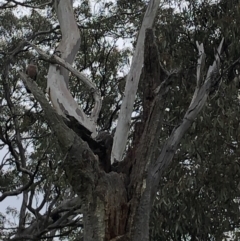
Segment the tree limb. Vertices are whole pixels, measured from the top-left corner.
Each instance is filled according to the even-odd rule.
[[[78,122],[84,125],[88,130],[92,132],[92,136],[95,137],[96,135],[96,123],[92,119],[87,117],[78,105],[72,96],[68,89],[69,77],[69,71],[65,67],[61,66],[50,64],[47,81],[47,89],[52,103],[54,107],[60,115],[64,116],[68,115],[73,117],[78,120]],[[55,0],[54,5],[62,34],[62,38],[55,52],[64,60],[70,64],[72,64],[79,49],[80,45],[80,34],[75,18],[72,4],[72,0]],[[93,115],[95,119],[97,118],[96,114],[101,107],[100,105],[96,108],[94,108]]]
[[[79,72],[75,69],[67,62],[63,59],[54,54],[50,56],[51,55],[48,55],[43,51],[35,45],[29,42],[27,42],[28,44],[36,50],[41,57],[41,59],[42,59],[53,64],[58,64],[68,70],[74,75],[80,79],[83,83],[87,85],[93,95],[93,96],[95,103],[93,110],[91,114],[91,118],[96,124],[101,109],[102,103],[102,101],[100,93],[95,84],[83,74]],[[85,119],[89,119],[85,114],[82,110],[82,114],[83,114]],[[81,124],[87,128],[86,123],[82,122],[79,123]],[[49,92],[48,90],[49,86],[47,88],[47,92]]]
[[[170,136],[164,145],[160,154],[156,161],[154,161],[153,165],[150,172],[151,180],[151,186],[153,187],[151,192],[152,202],[156,194],[159,183],[161,178],[163,174],[166,169],[170,164],[177,148],[183,136],[191,126],[194,120],[202,109],[206,102],[211,88],[212,84],[219,79],[220,73],[219,74],[220,66],[220,56],[224,39],[222,39],[215,56],[215,60],[208,70],[206,78],[204,82],[198,92],[195,98],[191,103],[182,121],[182,123],[175,127]],[[199,51],[204,49],[202,48],[198,48]],[[199,53],[201,58],[203,53]],[[196,87],[198,89],[198,83]],[[196,76],[200,76],[199,74]]]
[[[118,122],[115,135],[114,136],[114,141],[111,156],[111,161],[112,163],[116,161],[122,161],[122,157],[126,146],[128,135],[129,130],[131,122],[131,117],[133,109],[134,102],[137,90],[143,64],[143,63],[145,32],[147,28],[151,28],[153,26],[154,20],[161,0],[150,0],[147,10],[146,10],[139,34],[136,47],[133,58],[129,73],[128,73],[126,81],[124,96],[119,115]]]
[[[75,197],[71,199],[65,200],[51,212],[51,217],[55,215],[64,212],[66,213],[62,216],[65,218],[60,217],[58,220],[52,220],[54,219],[49,220],[49,215],[46,214],[41,216],[41,218],[39,218],[32,222],[28,227],[21,231],[22,232],[17,234],[10,240],[17,240],[22,239],[25,237],[29,237],[27,236],[32,235],[32,239],[36,238],[42,234],[46,233],[51,230],[54,229],[58,229],[62,224],[66,225],[67,221],[68,222],[76,216],[71,216],[74,211],[75,213],[77,209],[79,214],[80,213],[81,203],[81,201],[79,197]],[[44,227],[45,226],[41,225],[45,223],[47,225]]]

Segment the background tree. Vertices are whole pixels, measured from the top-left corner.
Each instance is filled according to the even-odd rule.
[[[1,239],[52,239],[56,237],[78,240],[84,237],[84,240],[149,240],[148,226],[152,204],[155,199],[150,225],[150,236],[152,240],[180,240],[190,238],[194,240],[222,240],[224,232],[235,230],[239,225],[238,197],[239,193],[238,127],[238,92],[236,86],[238,63],[238,35],[238,1],[222,1],[218,3],[190,1],[187,7],[175,12],[171,5],[160,6],[155,23],[155,36],[149,28],[142,40],[146,45],[138,50],[137,36],[148,2],[131,3],[122,1],[92,4],[86,1],[75,1],[74,13],[82,41],[78,52],[70,43],[63,45],[64,30],[60,20],[66,21],[66,15],[61,14],[64,1],[56,1],[55,6],[45,1],[21,3],[12,0],[1,4],[1,63],[2,67],[1,86],[1,125],[0,134],[2,151],[8,150],[1,163],[1,201],[15,195],[23,195],[23,200],[19,212],[13,209],[7,210],[19,218],[15,224],[2,214]],[[82,125],[59,105],[58,112],[69,119],[63,119],[50,107],[46,98],[42,93],[47,87],[46,74],[49,80],[68,79],[65,68],[69,66],[61,59],[70,63],[74,60],[74,67],[79,73],[70,68],[69,88],[75,100],[89,118],[97,99],[82,80],[81,72],[85,72],[103,98],[101,111],[97,120],[97,131],[112,131],[115,127],[124,94],[125,79],[129,68],[129,58],[132,54],[131,48],[118,46],[119,40],[124,42],[131,40],[135,50],[143,53],[144,68],[138,67],[138,77],[142,73],[133,109],[126,151],[123,160],[113,164],[110,171],[106,166],[110,154],[105,141],[91,138],[92,129],[87,125]],[[32,55],[38,56],[39,74],[36,87],[22,72]],[[179,146],[181,138],[210,94],[208,102]],[[215,48],[221,43],[222,37],[225,38],[221,59]],[[15,15],[18,6],[27,8],[28,15]],[[67,46],[71,46],[71,61],[63,53]],[[202,45],[197,46],[195,41],[203,42],[207,61],[202,54]],[[176,154],[170,169],[163,175],[176,150]],[[215,59],[217,65],[207,74],[208,67]],[[33,94],[27,94],[22,79]],[[207,66],[196,76],[196,69],[203,66]],[[56,87],[50,84],[50,92],[57,93]],[[221,76],[214,71],[221,68]],[[63,100],[59,98],[54,107]],[[197,88],[192,100],[197,81]],[[57,74],[53,75],[53,67]]]

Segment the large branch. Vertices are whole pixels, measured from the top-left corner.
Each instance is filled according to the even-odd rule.
[[[133,109],[134,102],[137,90],[143,64],[143,63],[145,32],[147,28],[151,28],[153,26],[154,20],[161,0],[150,0],[148,7],[145,14],[139,34],[135,51],[133,57],[131,67],[129,73],[127,77],[123,101],[122,103],[117,125],[116,132],[114,136],[114,140],[111,157],[111,162],[117,161],[121,161],[126,145],[131,121],[131,117]]]
[[[79,106],[76,107],[80,110],[79,111],[84,118],[80,119],[77,118],[77,116],[73,116],[78,120],[78,122],[92,132],[92,128],[95,128],[95,124],[97,121],[102,104],[102,101],[100,93],[94,83],[83,74],[79,72],[75,69],[67,62],[65,61],[61,58],[56,55],[48,55],[43,51],[35,45],[29,42],[27,43],[36,50],[43,60],[44,60],[53,64],[58,64],[68,70],[74,75],[78,78],[90,89],[90,93],[94,95],[93,96],[95,102],[94,107],[92,111],[91,116],[89,119]],[[53,104],[58,113],[58,114],[62,114],[61,110],[59,110],[59,106]],[[68,99],[75,102],[72,98]],[[71,105],[71,102],[67,103],[65,103]]]
[[[44,112],[44,117],[47,121],[58,141],[62,150],[63,154],[66,154],[64,160],[62,160],[62,165],[66,172],[72,173],[68,177],[70,183],[73,187],[76,192],[82,188],[82,185],[85,186],[91,185],[93,183],[97,180],[97,175],[100,171],[98,165],[98,161],[96,157],[92,151],[86,143],[69,128],[66,125],[63,121],[62,117],[58,114],[48,102],[45,96],[41,90],[37,87],[36,83],[32,81],[23,73],[19,72],[20,76],[24,83],[30,90],[33,94],[35,98],[40,104]],[[84,179],[86,181],[79,185],[80,179]]]
[[[87,118],[74,99],[68,89],[69,75],[69,71],[65,67],[56,65],[50,64],[48,75],[47,89],[52,103],[54,107],[58,113],[64,116],[69,115],[74,117],[90,131],[92,132],[94,137],[96,134],[96,123],[91,118]],[[60,25],[61,30],[62,34],[62,39],[55,52],[64,60],[71,65],[79,49],[80,45],[80,35],[79,31],[74,15],[72,4],[72,0],[55,0],[55,8]]]
[[[143,180],[144,186],[143,184],[140,186],[142,194],[139,206],[137,211],[136,218],[136,227],[134,231],[132,241],[144,240],[148,240],[149,238],[148,226],[150,213],[152,205],[158,189],[160,180],[163,174],[166,169],[170,164],[180,142],[183,136],[190,127],[197,115],[201,110],[205,104],[213,83],[219,80],[220,56],[221,51],[223,42],[223,39],[220,44],[216,55],[215,56],[215,60],[212,66],[210,66],[204,83],[201,85],[203,73],[204,63],[205,62],[203,45],[197,45],[199,52],[200,57],[198,62],[199,66],[197,68],[197,82],[196,89],[194,94],[193,99],[183,119],[181,124],[176,127],[172,132],[169,138],[164,145],[158,158],[155,161],[152,154],[150,157],[151,158],[148,171],[147,178]],[[158,98],[162,95],[160,90]],[[154,122],[150,125],[154,128]],[[155,117],[154,117],[157,121],[159,120]],[[149,143],[148,139],[146,143]],[[158,102],[159,106],[161,103]],[[158,100],[162,101],[161,99]]]
[[[145,174],[148,167],[151,162],[157,154],[158,145],[157,144],[161,131],[162,122],[167,102],[166,96],[168,92],[170,84],[172,80],[171,76],[165,76],[162,72],[159,53],[154,34],[153,29],[147,29],[146,33],[144,51],[144,64],[142,73],[143,103],[143,110],[141,126],[139,127],[139,135],[136,139],[135,146],[132,150],[137,161],[132,168],[130,179],[130,183],[128,186],[128,192],[132,194],[131,199],[132,208],[131,209],[132,214],[128,221],[131,223],[137,223],[132,234],[131,240],[146,240],[149,236],[149,230],[148,226],[150,215],[150,208],[151,210],[150,202],[145,202],[139,206],[139,197],[141,197],[142,190],[145,185],[146,176]],[[137,212],[136,208],[141,209],[140,213],[141,217]]]
[[[158,186],[161,178],[163,174],[166,169],[170,164],[180,142],[182,138],[187,131],[191,126],[200,111],[201,111],[207,100],[207,98],[212,87],[214,87],[215,83],[219,81],[220,77],[220,56],[224,40],[223,38],[220,44],[215,55],[215,60],[208,70],[206,78],[200,89],[197,91],[195,90],[196,95],[193,96],[193,100],[190,105],[182,121],[182,123],[177,126],[172,132],[169,138],[164,145],[161,152],[159,156],[153,165],[150,175],[152,180],[151,179],[152,187],[151,196],[154,197],[157,191]],[[196,89],[199,88],[199,83],[201,79],[203,74],[203,73],[198,72],[203,70],[203,66],[205,61],[203,45],[197,45],[200,57],[199,58],[197,70],[197,84]]]

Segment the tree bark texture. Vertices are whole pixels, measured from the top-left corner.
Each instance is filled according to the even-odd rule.
[[[143,20],[139,33],[136,48],[134,52],[132,63],[129,72],[127,76],[124,94],[124,96],[121,107],[117,125],[116,132],[114,138],[113,147],[111,157],[111,161],[112,163],[116,161],[122,161],[122,157],[125,150],[130,126],[131,122],[131,117],[133,109],[134,102],[137,90],[143,64],[144,46],[145,36],[145,32],[147,28],[152,28],[159,6],[160,2],[159,0],[150,0],[146,11]]]
[[[47,89],[50,99],[54,107],[60,115],[65,117],[69,115],[75,118],[81,124],[94,134],[92,135],[95,136],[96,134],[96,122],[97,117],[93,118],[88,118],[81,108],[78,105],[75,101],[68,89],[69,75],[69,71],[65,67],[54,64],[50,64],[49,70],[48,72]],[[60,25],[61,30],[62,34],[62,39],[55,51],[56,55],[61,57],[63,60],[71,65],[72,64],[79,49],[80,45],[80,33],[75,19],[71,0],[55,0],[54,5]],[[97,106],[101,109],[101,104]]]

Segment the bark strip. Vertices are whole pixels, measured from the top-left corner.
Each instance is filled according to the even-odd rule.
[[[160,2],[160,0],[150,0],[147,10],[146,10],[139,34],[135,51],[133,57],[132,62],[129,73],[128,73],[126,81],[124,96],[119,115],[118,122],[115,135],[114,136],[114,140],[111,157],[111,161],[112,163],[116,161],[122,161],[122,157],[125,150],[131,121],[131,117],[133,109],[134,102],[137,90],[143,64],[144,46],[145,36],[145,32],[147,28],[152,28]]]
[[[67,115],[72,116],[77,119],[80,124],[84,123],[84,126],[92,132],[94,137],[96,134],[96,124],[91,118],[87,118],[72,96],[68,89],[69,76],[69,72],[65,67],[61,66],[50,64],[48,75],[47,87],[47,91],[50,97],[52,103],[54,107],[60,115],[65,116]],[[72,0],[55,0],[54,4],[57,15],[59,21],[62,34],[62,39],[57,48],[56,49],[55,53],[68,63],[69,63],[71,66],[80,47],[80,34],[74,15],[73,8],[73,4]]]

